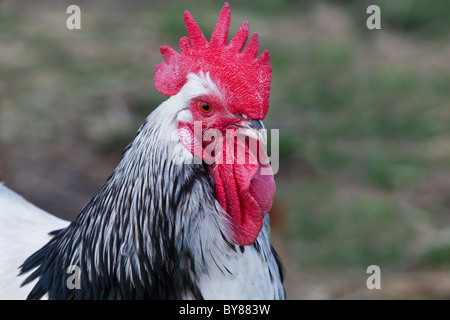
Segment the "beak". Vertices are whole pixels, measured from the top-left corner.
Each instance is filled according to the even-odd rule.
[[[267,131],[262,121],[260,120],[250,120],[243,126],[239,128],[240,133],[244,135],[248,136],[259,141],[265,145],[267,144]]]
[[[262,121],[260,120],[251,120],[248,126],[250,127],[254,127],[252,128],[258,130],[264,129],[264,130],[266,129]]]

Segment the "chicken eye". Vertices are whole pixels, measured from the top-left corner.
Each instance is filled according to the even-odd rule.
[[[199,107],[202,112],[206,114],[210,113],[212,110],[212,109],[211,105],[203,101],[202,100],[199,104]]]

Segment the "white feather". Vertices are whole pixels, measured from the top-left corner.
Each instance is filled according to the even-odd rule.
[[[0,299],[25,299],[35,282],[21,288],[20,285],[24,281],[24,277],[17,277],[19,272],[18,268],[27,258],[51,239],[51,237],[48,232],[67,227],[69,223],[50,214],[35,206],[16,193],[0,183]]]

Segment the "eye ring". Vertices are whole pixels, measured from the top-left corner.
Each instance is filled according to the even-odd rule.
[[[205,101],[202,101],[199,103],[199,107],[200,111],[206,114],[207,114],[211,113],[212,109],[212,106],[206,102]]]

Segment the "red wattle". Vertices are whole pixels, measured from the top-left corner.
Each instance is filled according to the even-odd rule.
[[[257,157],[251,153],[245,145],[240,146],[245,148],[247,159],[244,164],[239,164],[235,155],[233,164],[221,163],[217,163],[217,156],[215,165],[210,166],[210,172],[214,178],[216,184],[215,186],[216,196],[219,203],[229,215],[233,229],[233,240],[240,245],[252,245],[262,229],[264,216],[268,213],[272,206],[272,202],[276,188],[273,174],[266,174],[268,170],[271,173],[270,166],[261,164]],[[263,157],[268,157],[260,144],[260,155]],[[238,138],[235,144],[244,144]],[[261,174],[261,168],[265,168],[265,175]],[[226,139],[224,140],[223,150],[225,150]]]
[[[179,124],[178,133],[181,142],[188,151],[209,163],[209,171],[212,178],[215,182],[215,189],[216,197],[219,203],[229,216],[233,232],[232,236],[235,243],[239,245],[252,245],[263,227],[263,218],[271,209],[276,187],[272,171],[270,165],[263,163],[268,163],[267,155],[259,142],[254,154],[244,142],[234,136],[220,139],[214,141],[215,153],[213,157],[206,151],[208,146],[205,142],[201,142],[202,138],[195,135],[193,130],[188,124]],[[245,150],[239,157],[245,156],[245,159],[238,159],[238,150]]]

